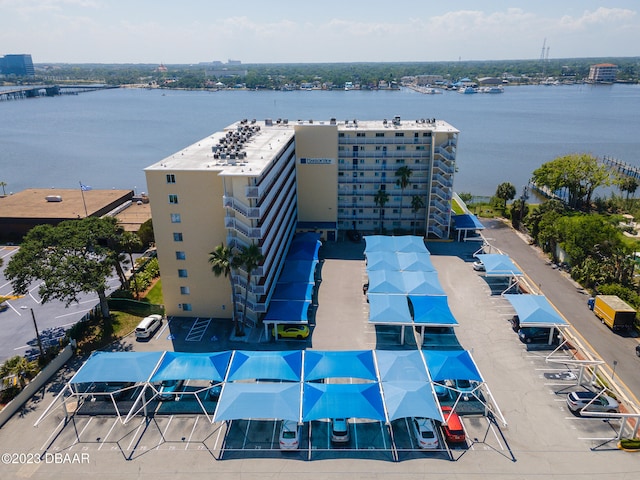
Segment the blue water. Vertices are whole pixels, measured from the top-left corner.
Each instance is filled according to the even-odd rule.
[[[569,153],[586,152],[598,156],[607,155],[639,167],[640,137],[640,85],[593,86],[551,86],[507,87],[504,94],[463,95],[452,92],[436,95],[425,95],[406,89],[399,91],[334,91],[252,92],[246,91],[190,92],[135,89],[120,89],[66,96],[0,102],[0,181],[7,183],[6,191],[17,192],[27,188],[77,188],[80,181],[95,188],[135,188],[138,192],[146,190],[144,168],[239,119],[287,118],[291,120],[366,119],[390,118],[396,115],[409,119],[433,117],[445,120],[460,130],[455,190],[479,195],[492,195],[499,183],[510,181],[520,190],[540,164]]]

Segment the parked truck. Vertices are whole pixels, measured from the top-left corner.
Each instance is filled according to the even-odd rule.
[[[594,312],[597,317],[610,328],[614,331],[629,329],[633,327],[636,316],[636,310],[634,309],[616,295],[597,295],[593,298],[589,299],[589,306]]]

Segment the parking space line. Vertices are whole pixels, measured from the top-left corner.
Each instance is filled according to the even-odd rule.
[[[185,446],[185,450],[187,450],[191,441],[191,439],[193,435],[200,417],[198,414],[195,418],[195,421],[192,429],[190,434],[188,438]]]
[[[120,421],[116,418],[113,423],[111,427],[98,448],[98,450],[101,450],[102,447],[106,442],[111,433],[115,427],[119,422]]]
[[[40,449],[42,451],[48,449],[45,447],[50,444],[50,440],[62,430],[66,426],[65,423],[65,418],[62,418],[60,422],[58,424],[54,429]]]
[[[165,444],[166,434],[166,433],[174,417],[175,416],[171,415],[164,429],[161,433],[161,436],[156,447],[157,451],[164,442]]]
[[[89,425],[92,421],[94,417],[90,417],[86,424],[85,425],[82,429],[76,436],[76,438],[72,444],[72,446],[75,445],[80,442],[80,438]]]
[[[144,416],[141,420],[140,424],[136,430],[126,450],[129,451],[132,447],[138,436],[140,430],[144,425],[146,420],[147,420]]]
[[[192,326],[185,339],[185,341],[191,341],[196,342],[201,341],[212,319],[210,318],[197,318]]]

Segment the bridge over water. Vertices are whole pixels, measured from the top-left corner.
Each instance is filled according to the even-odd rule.
[[[99,85],[50,85],[28,86],[17,87],[0,90],[0,100],[8,100],[40,97],[47,96],[51,97],[59,95],[72,94],[109,89],[120,87],[101,84]]]

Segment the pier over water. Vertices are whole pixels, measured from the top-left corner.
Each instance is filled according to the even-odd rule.
[[[74,95],[80,93],[109,89],[120,88],[117,86],[99,84],[101,85],[50,85],[28,86],[24,86],[0,90],[0,101],[4,100],[8,100],[43,97],[46,96],[51,97],[59,95]]]

